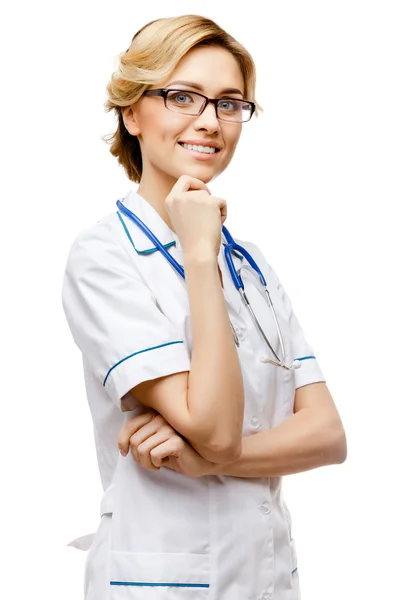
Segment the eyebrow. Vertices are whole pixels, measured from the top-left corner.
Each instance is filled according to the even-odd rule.
[[[199,90],[204,93],[204,89],[201,85],[194,82],[179,80],[171,82],[165,87],[173,86],[174,84],[185,85]],[[221,94],[240,94],[244,96],[243,92],[239,89],[235,88],[226,88],[220,91]]]

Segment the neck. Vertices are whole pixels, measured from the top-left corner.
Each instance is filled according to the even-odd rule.
[[[138,188],[137,193],[143,198],[155,209],[171,230],[175,232],[171,221],[165,206],[165,200],[172,188],[176,184],[177,179],[164,173],[152,173],[150,177],[143,171],[142,177]]]

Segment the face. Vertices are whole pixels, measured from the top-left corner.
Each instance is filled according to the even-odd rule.
[[[191,116],[171,111],[165,107],[163,98],[155,96],[143,96],[134,106],[123,110],[124,123],[130,133],[137,136],[141,147],[143,166],[142,182],[149,179],[160,178],[171,185],[182,175],[189,175],[207,183],[225,170],[232,158],[241,133],[242,123],[230,122],[217,119],[214,105],[208,104],[201,115]],[[240,99],[244,97],[244,82],[238,62],[229,51],[220,47],[199,47],[191,50],[181,60],[168,80],[158,85],[154,85],[149,89],[166,88],[187,90],[201,93],[213,99],[225,96]],[[184,148],[182,142],[215,142],[220,150],[212,154],[203,154]],[[239,91],[227,93],[223,91],[233,88]],[[178,81],[191,82],[191,84],[174,83]]]

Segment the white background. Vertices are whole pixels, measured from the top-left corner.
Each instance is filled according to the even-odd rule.
[[[398,458],[399,376],[399,222],[400,94],[399,83],[399,2],[362,0],[255,2],[76,2],[19,2],[2,10],[1,35],[1,280],[2,398],[1,439],[2,509],[1,543],[3,555],[1,596],[10,600],[36,596],[44,600],[81,599],[85,553],[65,546],[74,537],[94,531],[98,525],[101,490],[79,352],[70,335],[61,306],[61,284],[67,253],[77,232],[115,210],[115,201],[137,186],[128,180],[100,136],[114,130],[114,115],[104,113],[105,89],[119,53],[127,49],[135,32],[151,19],[197,12],[213,19],[243,43],[253,55],[258,69],[257,99],[266,111],[246,126],[231,166],[211,187],[212,192],[227,199],[229,211],[227,225],[235,237],[256,242],[279,275],[324,372],[348,434],[348,458],[345,463],[285,478],[285,498],[291,512],[297,547],[303,600],[340,600],[395,598],[398,592],[399,530]]]

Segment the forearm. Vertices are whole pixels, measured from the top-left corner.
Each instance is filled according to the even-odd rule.
[[[336,420],[326,420],[322,415],[307,408],[300,411],[277,427],[242,438],[242,454],[236,461],[229,464],[214,464],[210,463],[209,474],[218,474],[244,478],[272,477],[281,476],[302,472],[326,465],[342,463],[346,456],[346,439],[340,419]]]
[[[218,272],[217,258],[205,255],[204,258],[184,256],[185,275],[188,291],[192,323],[193,343],[190,372],[188,382],[188,409],[196,425],[197,431],[207,444],[216,449],[234,447],[240,449],[244,406],[244,395],[241,369]]]

